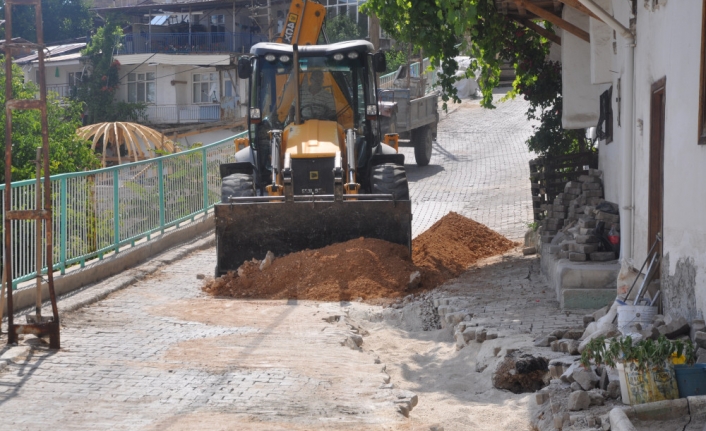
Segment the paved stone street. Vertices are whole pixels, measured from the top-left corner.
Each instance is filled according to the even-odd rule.
[[[54,353],[40,347],[0,372],[0,418],[3,429],[160,429],[171,430],[204,429],[271,430],[283,429],[408,429],[394,403],[395,391],[384,386],[390,378],[373,353],[344,345],[352,329],[341,322],[325,322],[324,317],[343,314],[347,303],[278,302],[218,300],[202,295],[196,273],[210,274],[215,263],[215,249],[197,252],[86,308],[63,315],[62,350]],[[532,215],[527,161],[531,158],[523,142],[532,129],[524,119],[525,102],[513,101],[487,112],[471,102],[443,118],[430,167],[408,166],[414,216],[414,234],[420,233],[449,211],[456,211],[485,224],[511,238],[521,238]],[[534,327],[537,332],[567,322],[545,315],[556,309],[551,292],[541,292],[542,307],[521,307],[537,298],[526,298],[517,291],[527,284],[521,282],[505,293],[501,287],[493,297],[477,298],[477,317],[498,316],[497,327],[515,331],[521,322],[546,318],[546,323]],[[507,282],[528,276],[526,258],[510,271]],[[496,302],[502,294],[512,296],[512,301]],[[413,163],[413,150],[406,148],[409,163]],[[0,335],[0,346],[4,346],[6,338]]]
[[[531,133],[531,124],[525,119],[526,103],[520,99],[498,104],[495,110],[482,109],[477,102],[464,102],[464,106],[447,116],[442,113],[430,166],[418,167],[414,163],[414,152],[412,147],[401,147],[407,162],[407,169],[413,206],[413,236],[421,233],[449,211],[453,211],[487,225],[511,239],[515,240],[523,237],[529,222],[533,221],[528,162],[534,156],[528,151],[525,141]]]

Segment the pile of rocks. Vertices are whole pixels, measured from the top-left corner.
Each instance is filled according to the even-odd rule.
[[[577,181],[567,182],[563,192],[556,196],[553,204],[546,204],[541,207],[546,211],[547,217],[543,222],[542,229],[542,242],[553,244],[548,252],[570,260],[580,262],[589,260],[594,261],[607,261],[616,259],[615,253],[611,250],[601,251],[599,236],[594,232],[599,221],[604,221],[604,228],[608,230],[612,229],[619,236],[620,223],[617,204],[608,202],[603,199],[603,190],[601,178],[602,171],[595,169],[589,169],[588,175],[580,175]]]

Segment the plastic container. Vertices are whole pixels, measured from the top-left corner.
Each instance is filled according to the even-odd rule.
[[[680,398],[685,398],[689,396],[702,395],[706,395],[706,364],[698,363],[692,366],[684,365],[675,365],[674,368],[676,376],[678,389]]]
[[[679,393],[674,368],[671,364],[667,363],[664,367],[657,367],[643,371],[639,371],[636,364],[633,362],[624,363],[627,387],[629,395],[629,404],[632,405],[675,399],[679,397]]]
[[[650,324],[657,313],[657,307],[653,306],[622,305],[617,307],[618,319],[618,330],[624,335],[630,334],[630,325],[634,323],[639,323],[643,326]]]

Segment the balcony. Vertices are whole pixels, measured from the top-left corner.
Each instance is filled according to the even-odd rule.
[[[144,114],[140,120],[143,122],[151,124],[178,124],[201,123],[217,121],[221,119],[221,106],[217,104],[212,105],[151,105],[146,107]]]
[[[51,92],[57,93],[60,98],[71,98],[76,97],[77,93],[77,87],[72,85],[66,84],[62,84],[60,85],[47,85],[46,88],[48,93]]]
[[[137,34],[129,34],[121,37],[120,42],[116,51],[116,55],[140,54],[145,53],[186,54],[203,53],[218,53],[249,52],[251,46],[259,42],[266,41],[268,37],[264,35],[245,32],[234,33],[228,32],[212,33],[167,33]]]

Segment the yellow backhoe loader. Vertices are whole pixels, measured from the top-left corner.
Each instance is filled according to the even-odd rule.
[[[367,41],[349,41],[334,44],[305,46],[276,43],[259,43],[253,46],[249,55],[238,60],[238,77],[249,80],[248,146],[236,152],[236,162],[221,165],[222,203],[215,206],[217,253],[216,277],[236,269],[245,261],[254,258],[263,259],[268,250],[279,255],[362,237],[381,239],[411,247],[411,206],[403,156],[397,152],[396,134],[381,136],[375,74],[385,71],[384,53],[373,53],[373,46]]]

